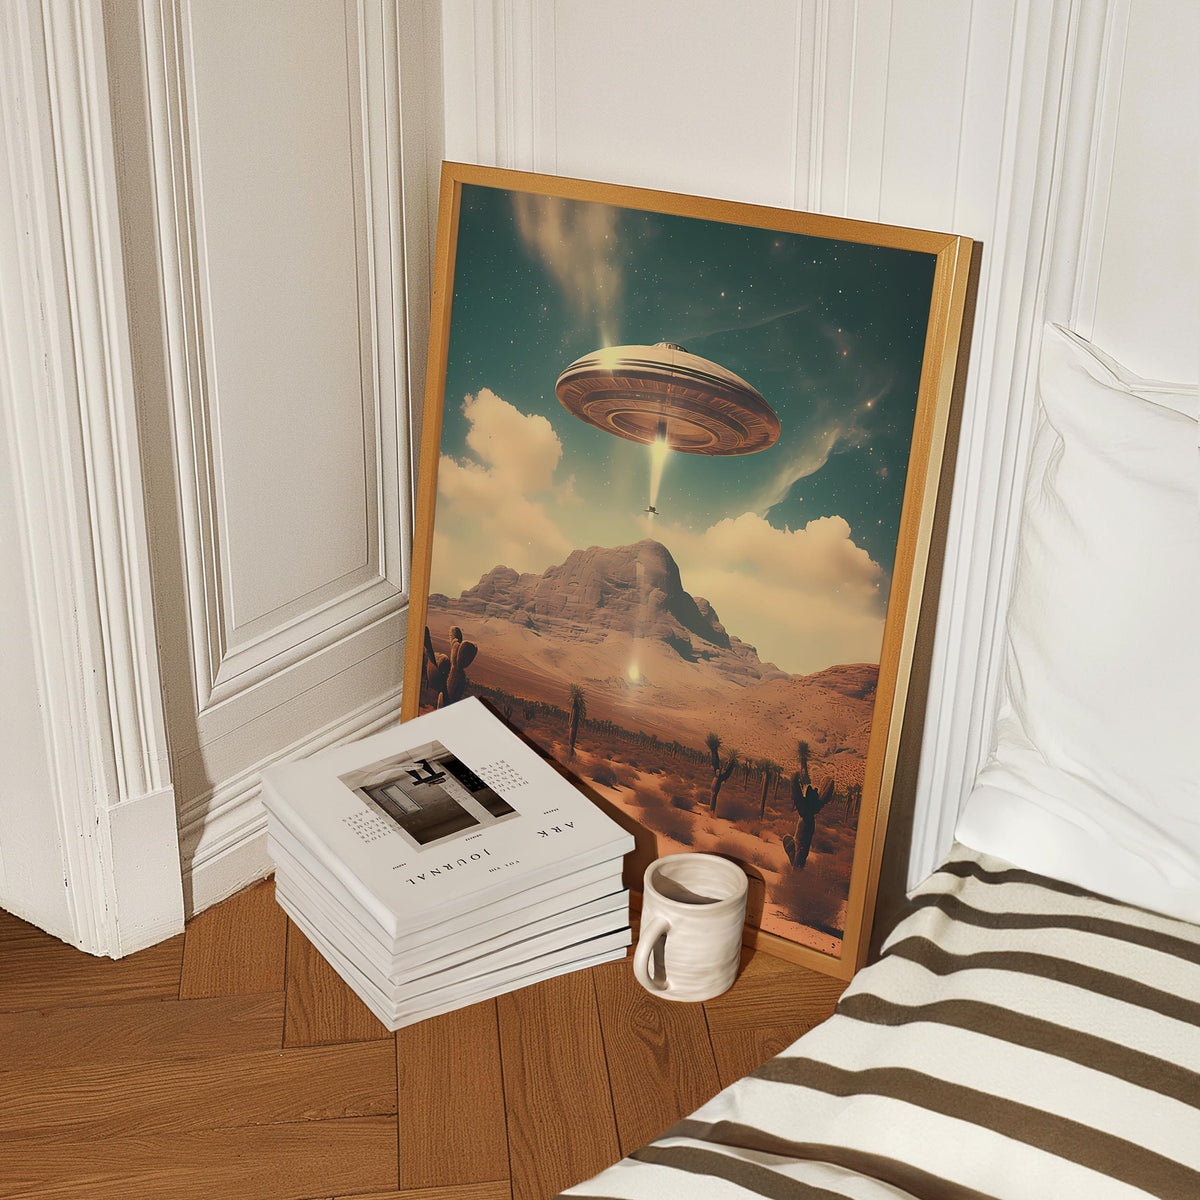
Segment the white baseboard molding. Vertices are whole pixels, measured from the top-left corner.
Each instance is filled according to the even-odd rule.
[[[266,815],[260,799],[260,771],[274,762],[308,755],[330,746],[356,740],[399,720],[403,690],[398,688],[285,748],[256,765],[254,769],[214,790],[201,806],[183,818],[179,837],[183,874],[184,905],[188,919],[268,875],[275,869],[266,851]]]
[[[109,945],[102,949],[116,959],[157,943],[184,931],[184,911],[179,866],[174,790],[168,786],[99,810],[103,848],[108,860]]]
[[[271,875],[275,866],[267,854],[265,814],[258,802],[257,787],[252,798],[246,801],[247,819],[243,833],[185,874],[184,883],[188,919],[252,884]]]

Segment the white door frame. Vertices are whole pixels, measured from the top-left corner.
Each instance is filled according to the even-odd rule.
[[[0,285],[0,324],[8,367],[6,395],[20,502],[17,518],[26,561],[39,687],[37,697],[55,789],[47,801],[56,810],[61,846],[48,848],[38,872],[48,893],[65,887],[72,928],[51,930],[87,952],[119,957],[182,930],[183,907],[176,827],[150,593],[149,564],[115,186],[111,117],[100,4],[14,0],[0,8],[0,101],[11,201],[1,208],[20,253]],[[37,923],[40,896],[0,896],[0,901]]]

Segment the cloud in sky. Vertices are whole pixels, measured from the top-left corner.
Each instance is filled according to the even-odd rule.
[[[540,260],[561,289],[564,297],[583,317],[594,319],[603,344],[613,344],[618,334],[616,315],[623,290],[623,274],[620,263],[620,244],[617,228],[619,210],[609,205],[575,203],[565,199],[517,192],[513,198],[517,230],[522,241]]]
[[[756,512],[763,514],[784,499],[795,482],[813,474],[824,466],[834,448],[842,438],[842,427],[832,424],[818,434],[802,441],[763,487],[753,500],[752,507]]]
[[[821,430],[808,433],[791,448],[783,447],[787,457],[755,497],[751,506],[757,513],[764,514],[786,498],[793,485],[824,467],[835,449],[846,449],[861,446],[870,439],[870,433],[864,420],[888,393],[892,385],[890,381],[877,391],[865,397],[840,420],[829,420]]]
[[[883,570],[851,537],[849,524],[839,516],[817,518],[798,530],[779,530],[755,513],[722,520],[697,534],[675,526],[660,535],[680,566],[683,585],[693,594],[707,598],[730,633],[756,646],[761,657],[792,673],[810,673],[838,663],[878,662],[882,643],[885,597],[880,594]]]
[[[554,474],[562,455],[562,445],[546,417],[525,414],[485,387],[463,401],[462,410],[470,425],[465,442],[478,461],[444,455],[439,464],[437,533],[434,539],[431,590],[454,595],[475,584],[483,573],[502,563],[520,571],[541,571],[566,557],[573,547],[552,514],[554,507],[572,499],[571,481],[554,486]]]

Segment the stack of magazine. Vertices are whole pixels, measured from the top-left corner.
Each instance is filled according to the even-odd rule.
[[[631,939],[621,865],[634,840],[478,700],[471,698],[354,743],[270,768],[263,774],[263,800],[268,812],[268,847],[276,866],[276,896],[296,925],[390,1030],[563,973],[622,957]]]

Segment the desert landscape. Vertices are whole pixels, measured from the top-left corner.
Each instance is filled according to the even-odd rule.
[[[764,888],[761,928],[831,955],[840,951],[878,669],[875,664],[840,664],[809,675],[788,675],[724,628],[711,604],[687,592],[670,551],[652,538],[628,546],[577,550],[542,574],[523,574],[499,564],[456,598],[434,593],[429,599],[426,675],[421,710],[471,694],[487,699],[511,724],[655,836],[659,853],[688,849],[717,851],[740,861]],[[803,838],[794,793],[810,786],[822,798]],[[797,855],[795,842],[812,842]]]

